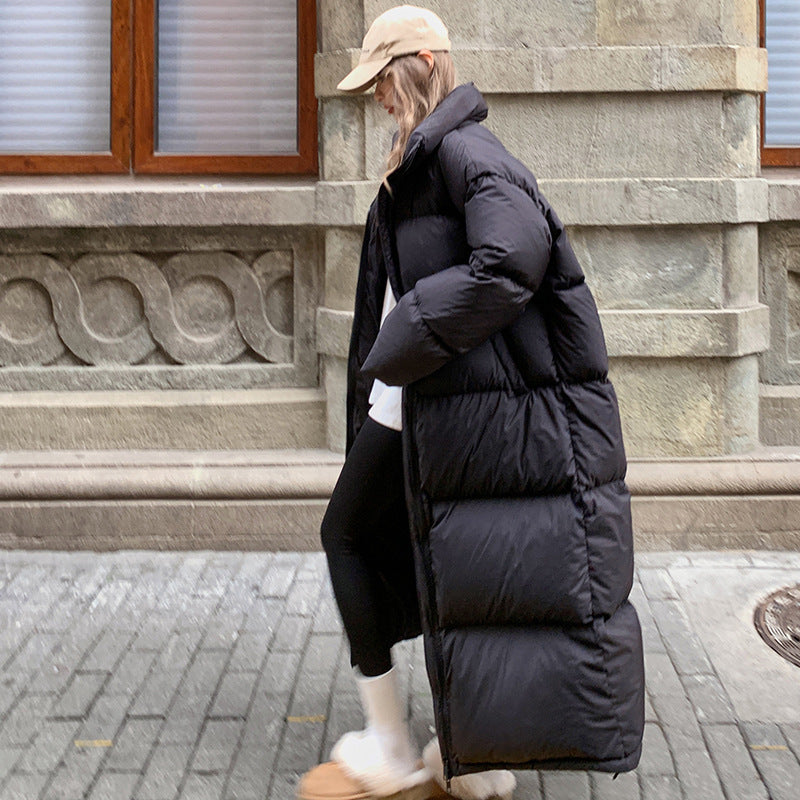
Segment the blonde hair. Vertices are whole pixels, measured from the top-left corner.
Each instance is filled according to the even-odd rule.
[[[411,133],[438,105],[455,87],[456,81],[455,67],[449,51],[433,51],[434,62],[432,70],[429,72],[427,63],[421,58],[414,54],[396,57],[380,73],[381,77],[391,77],[394,96],[396,101],[395,114],[399,128],[399,134],[387,158],[387,170],[383,177],[383,183],[391,193],[387,178],[402,162]]]

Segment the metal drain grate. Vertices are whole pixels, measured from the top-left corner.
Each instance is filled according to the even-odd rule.
[[[767,644],[784,658],[794,664],[800,667],[800,584],[779,589],[771,594],[757,605],[754,614],[754,624],[759,634]]]

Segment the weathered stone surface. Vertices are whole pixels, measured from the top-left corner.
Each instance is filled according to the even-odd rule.
[[[318,46],[320,51],[333,51],[349,47],[359,46],[366,29],[363,14],[363,3],[350,2],[344,3],[339,0],[321,0],[317,3],[318,25]]]
[[[767,384],[760,384],[759,408],[760,424],[760,439],[763,445],[786,446],[800,446],[800,386],[796,385],[775,386]]]
[[[347,381],[347,366],[346,359],[334,356],[323,356],[324,384],[327,401],[327,442],[330,449],[335,452],[344,452],[346,440],[346,405]]]
[[[597,0],[597,21],[598,43],[602,45],[615,44],[641,44],[664,43],[689,44],[725,41],[719,25],[719,4],[712,6],[708,3],[699,3],[694,0]]]
[[[321,118],[322,122],[321,133],[325,143],[321,164],[321,177],[326,181],[349,180],[360,180],[364,178],[364,117],[363,100],[353,97],[339,97],[326,99],[323,104]],[[338,80],[345,75],[344,71]]]
[[[720,227],[681,227],[623,228],[601,227],[572,227],[569,232],[570,239],[599,307],[604,309],[671,308],[720,308],[723,304],[723,289],[720,270],[723,260],[723,233]]]
[[[755,101],[726,100],[722,94],[701,92],[636,95],[602,94],[491,96],[488,100],[490,110],[486,125],[498,135],[511,152],[532,168],[537,177],[569,178],[674,177],[746,177],[756,175],[758,161],[754,149],[758,122]],[[372,127],[367,122],[368,137],[372,135]]]
[[[757,92],[766,90],[766,50],[754,47],[712,46],[672,46],[668,45],[591,47],[557,46],[557,42],[543,41],[541,45],[521,46],[519,41],[505,45],[459,48],[452,52],[459,82],[473,81],[484,94],[632,92],[715,91]],[[316,93],[319,98],[344,97],[335,87],[341,79],[357,62],[359,50],[352,47],[346,51],[318,54],[316,60]],[[368,91],[361,102],[371,103],[372,98]],[[503,9],[499,4],[491,9]]]
[[[284,389],[217,392],[0,392],[0,439],[2,450],[149,449],[259,449],[324,446],[324,398],[316,389]]]
[[[601,318],[606,337],[609,357],[646,356],[662,358],[720,356],[740,356],[763,351],[768,347],[769,309],[761,304],[748,309],[724,309],[700,311],[668,310],[601,310]]]
[[[757,387],[758,381],[756,356],[748,356],[740,359],[687,358],[659,359],[621,358],[612,360],[610,375],[617,390],[627,453],[632,456],[664,456],[715,455],[743,451],[753,447],[758,441]]]
[[[781,224],[763,225],[760,231],[760,248],[762,301],[771,307],[770,319],[772,347],[761,356],[762,380],[771,384],[796,384],[800,382],[800,226]]]
[[[332,228],[325,231],[325,268],[324,293],[326,308],[347,311],[353,310],[361,247],[363,235],[361,230]]]

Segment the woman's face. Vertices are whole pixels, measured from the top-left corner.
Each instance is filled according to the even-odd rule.
[[[383,70],[378,76],[374,94],[376,102],[382,105],[390,115],[394,115],[396,108],[396,101],[393,88],[391,75],[386,75]]]

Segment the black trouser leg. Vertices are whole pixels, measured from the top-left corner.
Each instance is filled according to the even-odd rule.
[[[413,564],[406,520],[402,456],[401,434],[368,418],[351,446],[330,500],[321,528],[322,541],[326,554],[334,593],[351,649],[351,662],[366,676],[381,675],[392,667],[390,647],[398,637],[396,613],[401,602],[394,602],[395,620],[386,600],[387,595],[413,584]]]

